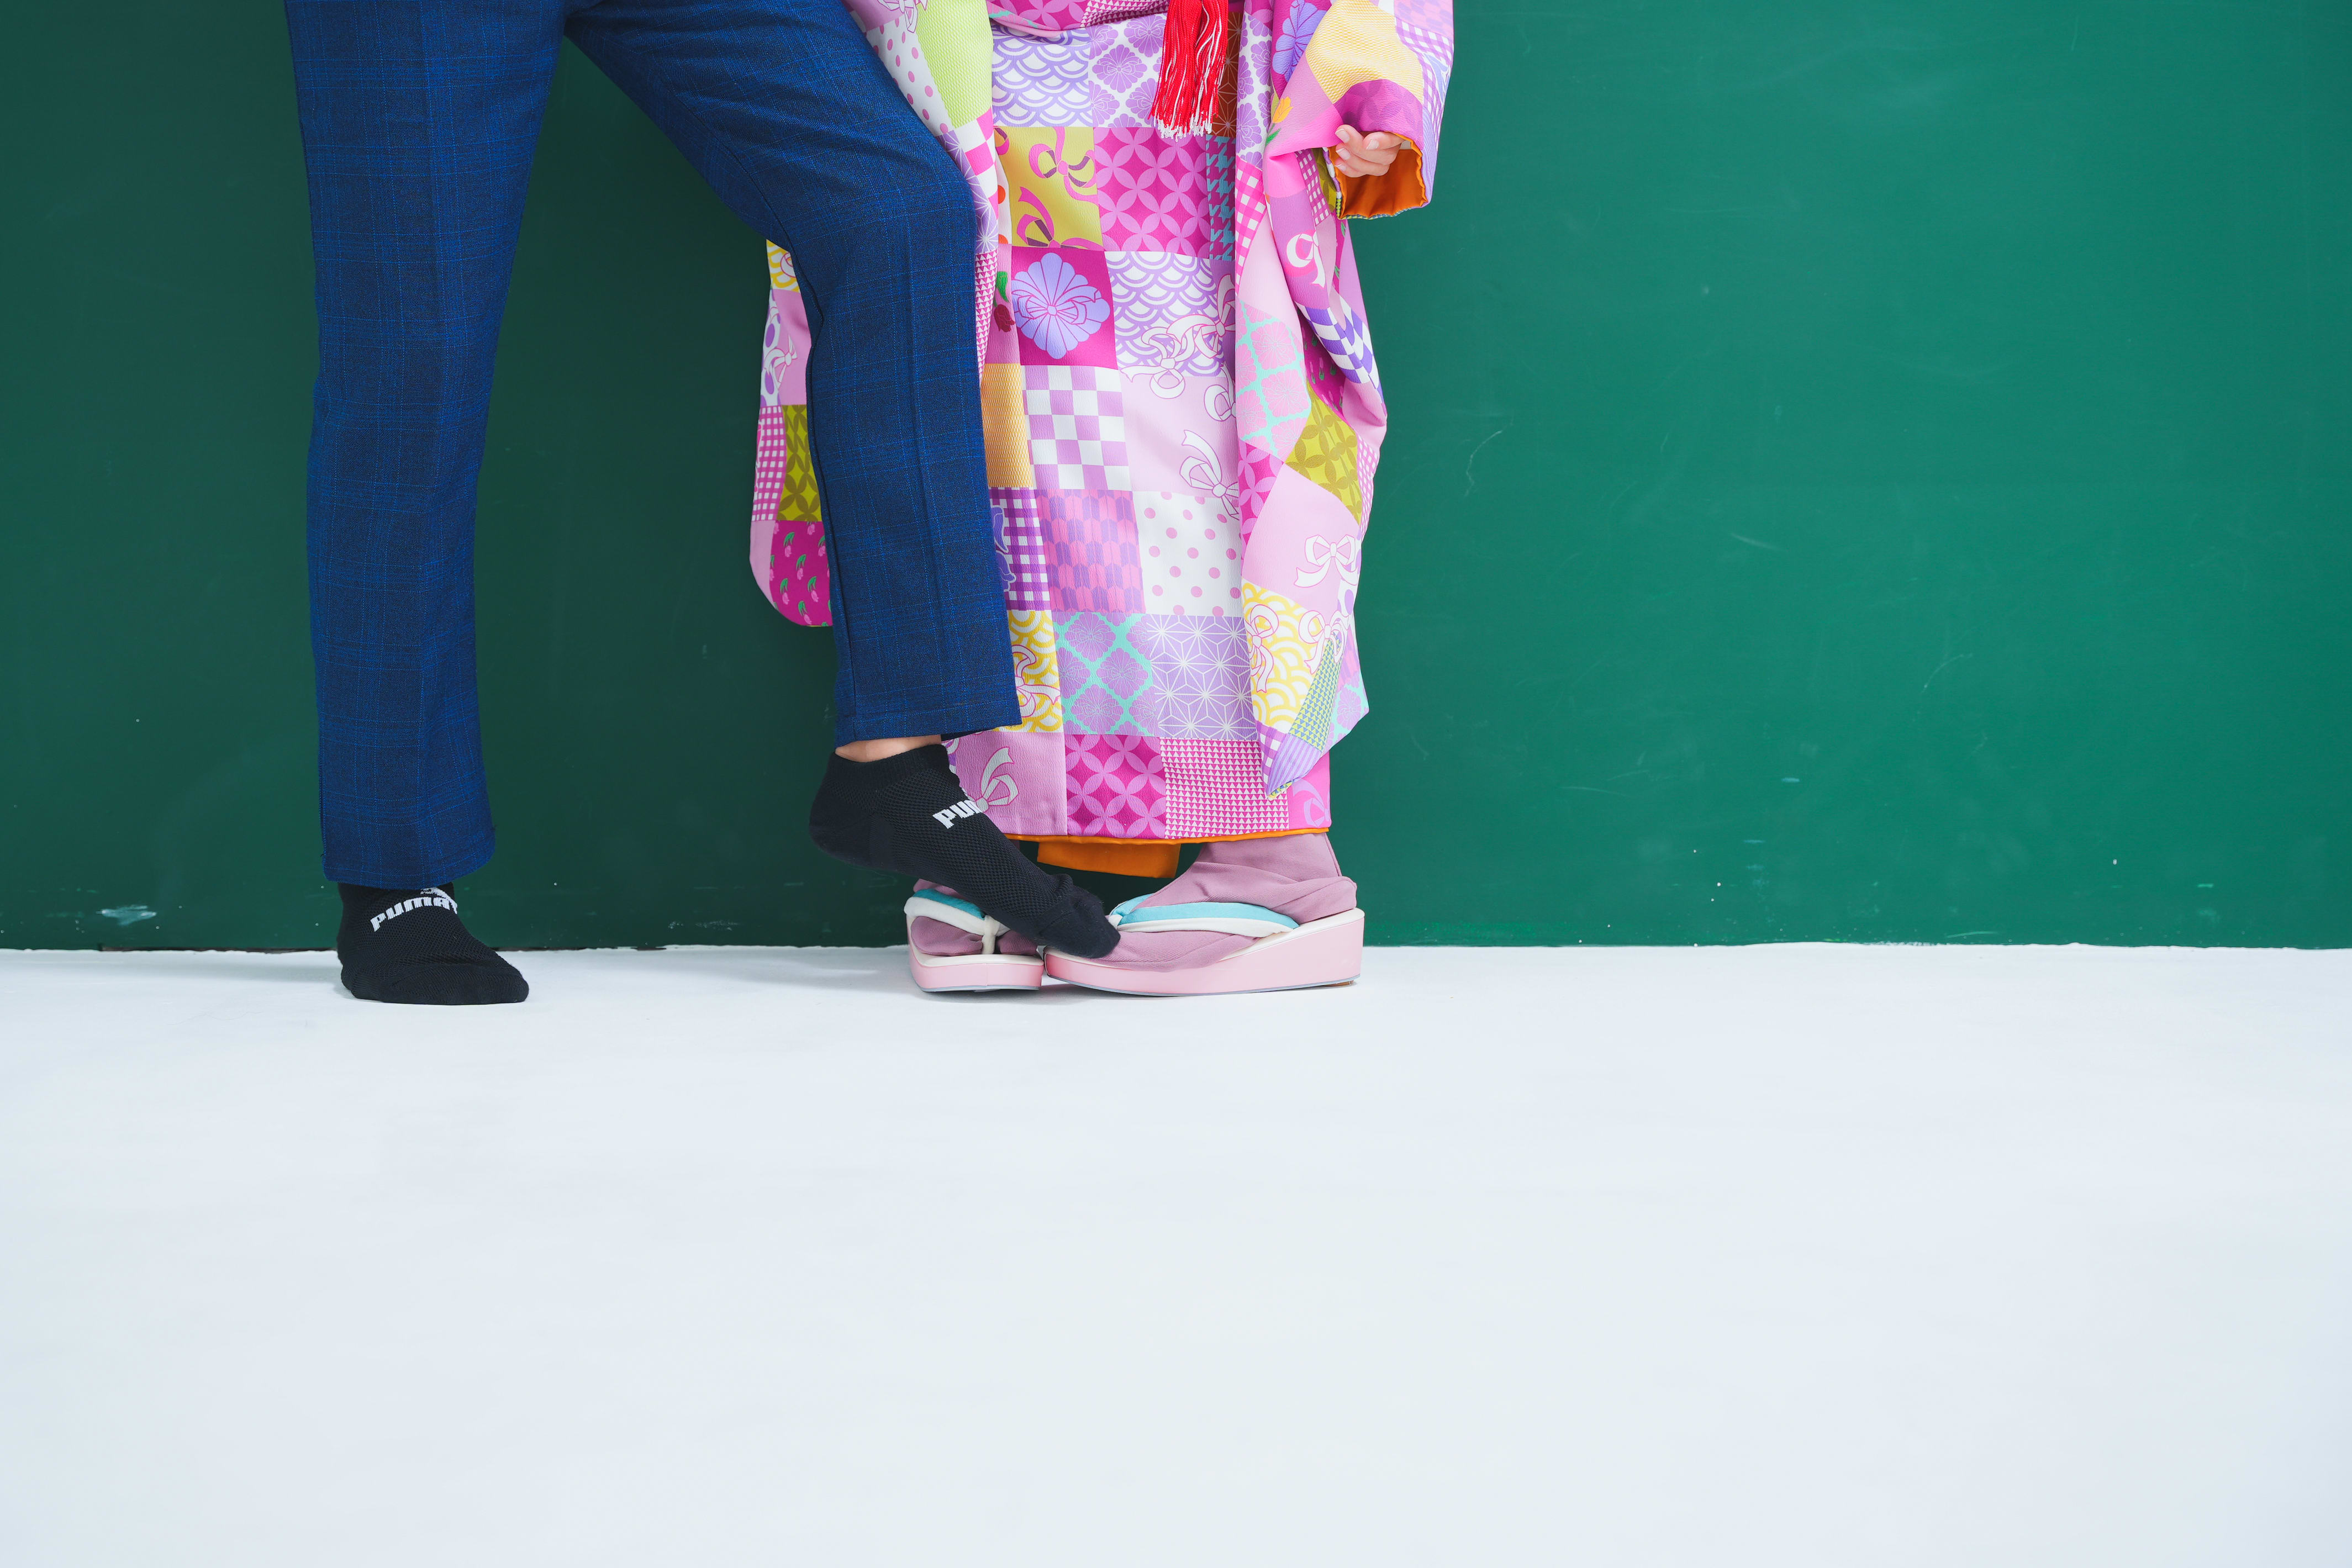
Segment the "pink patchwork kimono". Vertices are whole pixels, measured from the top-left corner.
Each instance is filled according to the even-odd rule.
[[[1245,0],[1232,20],[1226,96],[1209,135],[1170,135],[1152,124],[1164,0],[848,0],[911,102],[960,158],[985,214],[976,264],[977,337],[995,526],[1023,722],[952,746],[958,773],[1006,833],[1040,840],[1051,862],[1172,875],[1178,843],[1328,829],[1328,751],[1366,712],[1353,613],[1375,468],[1387,418],[1345,218],[1398,212],[1426,202],[1452,52],[1450,0]],[[798,366],[808,331],[787,256],[774,250],[751,560],[763,591],[786,617],[813,626],[829,622],[827,573]],[[1342,123],[1405,139],[1394,168],[1378,180],[1341,181],[1323,155]]]

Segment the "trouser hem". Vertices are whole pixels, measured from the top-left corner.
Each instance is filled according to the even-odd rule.
[[[394,867],[385,862],[323,861],[323,870],[329,881],[345,884],[388,889],[421,889],[453,883],[480,871],[493,856],[495,840],[440,862],[422,862],[425,869],[412,875],[405,867]]]
[[[1016,726],[1022,721],[1017,702],[1008,699],[983,705],[967,705],[947,709],[907,710],[877,716],[865,715],[836,719],[835,746],[859,741],[936,734],[950,737]]]

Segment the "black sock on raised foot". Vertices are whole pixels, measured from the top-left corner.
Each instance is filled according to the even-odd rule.
[[[451,883],[437,888],[388,890],[338,883],[344,906],[337,940],[343,985],[355,998],[402,1004],[466,1005],[520,1002],[530,994],[527,982],[516,968],[466,930],[458,916]]]
[[[1048,873],[1025,857],[966,794],[941,745],[934,744],[867,764],[832,756],[811,815],[810,834],[821,850],[851,864],[921,878],[947,886],[1019,934],[1048,947],[1085,958],[1103,957],[1119,940],[1097,900],[1066,876]]]

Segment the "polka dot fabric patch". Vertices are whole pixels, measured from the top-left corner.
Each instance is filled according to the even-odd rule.
[[[1195,496],[1162,491],[1137,495],[1136,519],[1145,612],[1156,615],[1222,617],[1239,616],[1242,604],[1242,547],[1237,528],[1215,506]]]

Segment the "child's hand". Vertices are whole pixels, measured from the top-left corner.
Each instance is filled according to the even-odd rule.
[[[1382,132],[1362,135],[1351,127],[1343,125],[1338,131],[1339,145],[1331,150],[1338,172],[1349,177],[1375,176],[1386,173],[1393,164],[1402,139],[1393,133]]]

